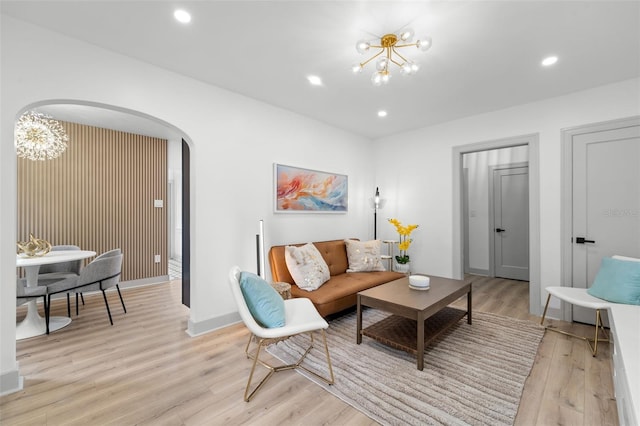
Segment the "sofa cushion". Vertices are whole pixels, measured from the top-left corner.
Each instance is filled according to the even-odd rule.
[[[347,270],[348,273],[357,272],[385,271],[380,254],[381,242],[380,240],[374,240],[361,242],[356,240],[345,240],[347,254],[349,266]]]
[[[629,304],[640,305],[640,262],[606,257],[602,259],[600,268],[594,280],[593,285],[586,291],[592,296],[612,302]]]
[[[308,243],[302,246],[285,246],[285,260],[289,271],[297,286],[306,291],[312,291],[317,289],[330,278],[329,268],[320,253],[313,243]]]
[[[348,265],[346,250],[346,246],[344,240],[329,240],[331,241],[314,242],[314,244],[322,256],[330,271],[330,276],[338,275],[346,272]],[[272,275],[272,280],[280,282],[286,282],[290,284],[296,284],[289,271],[285,261],[285,245],[271,247],[268,254],[269,258]],[[305,244],[292,244],[296,246],[301,246]]]
[[[277,291],[263,279],[255,274],[249,272],[243,271],[240,277],[240,287],[248,308],[255,320],[262,326],[268,328],[273,328],[285,326],[285,314],[284,301]]]
[[[357,292],[365,290],[397,279],[406,278],[404,274],[391,271],[385,271],[381,272],[372,272],[344,273],[333,277],[318,289],[312,292],[307,292],[298,288],[297,286],[291,286],[291,293],[292,297],[304,297],[308,298],[313,302],[321,316],[325,316],[352,307],[356,305]]]

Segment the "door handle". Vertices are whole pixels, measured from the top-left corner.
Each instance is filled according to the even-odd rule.
[[[576,237],[576,244],[594,243],[595,243],[595,240],[588,240],[583,237]]]
[[[505,232],[505,229],[500,228],[496,228],[495,231],[496,232],[498,233]]]

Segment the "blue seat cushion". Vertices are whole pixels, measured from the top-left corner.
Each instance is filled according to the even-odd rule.
[[[257,275],[250,272],[243,271],[240,276],[240,287],[248,308],[255,320],[262,326],[266,328],[273,328],[285,326],[285,314],[284,301],[277,291],[263,279]]]
[[[640,262],[623,260],[606,257],[602,259],[600,268],[594,280],[593,284],[586,292],[592,296],[612,302],[625,304],[640,305]]]

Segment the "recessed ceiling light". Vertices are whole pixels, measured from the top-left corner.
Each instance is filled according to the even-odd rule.
[[[386,113],[388,112],[384,110],[380,110],[380,112],[379,110],[377,114],[378,116],[379,117],[385,117],[389,114]]]
[[[553,65],[558,61],[558,57],[556,56],[550,56],[545,58],[544,58],[541,63],[544,66],[549,66]]]
[[[322,86],[323,84],[321,78],[317,76],[313,75],[308,75],[307,78],[310,84],[316,86]]]
[[[189,23],[191,20],[191,15],[186,11],[181,9],[177,9],[174,13],[174,16],[176,20],[182,23]]]

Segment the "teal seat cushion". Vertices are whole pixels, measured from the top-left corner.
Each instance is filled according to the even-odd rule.
[[[263,279],[257,275],[249,272],[242,272],[240,276],[240,287],[248,308],[255,320],[262,326],[266,328],[273,328],[285,326],[285,314],[284,301],[277,291]]]
[[[623,260],[606,257],[602,259],[600,268],[591,287],[586,291],[592,296],[612,302],[625,304],[640,305],[640,262]]]

